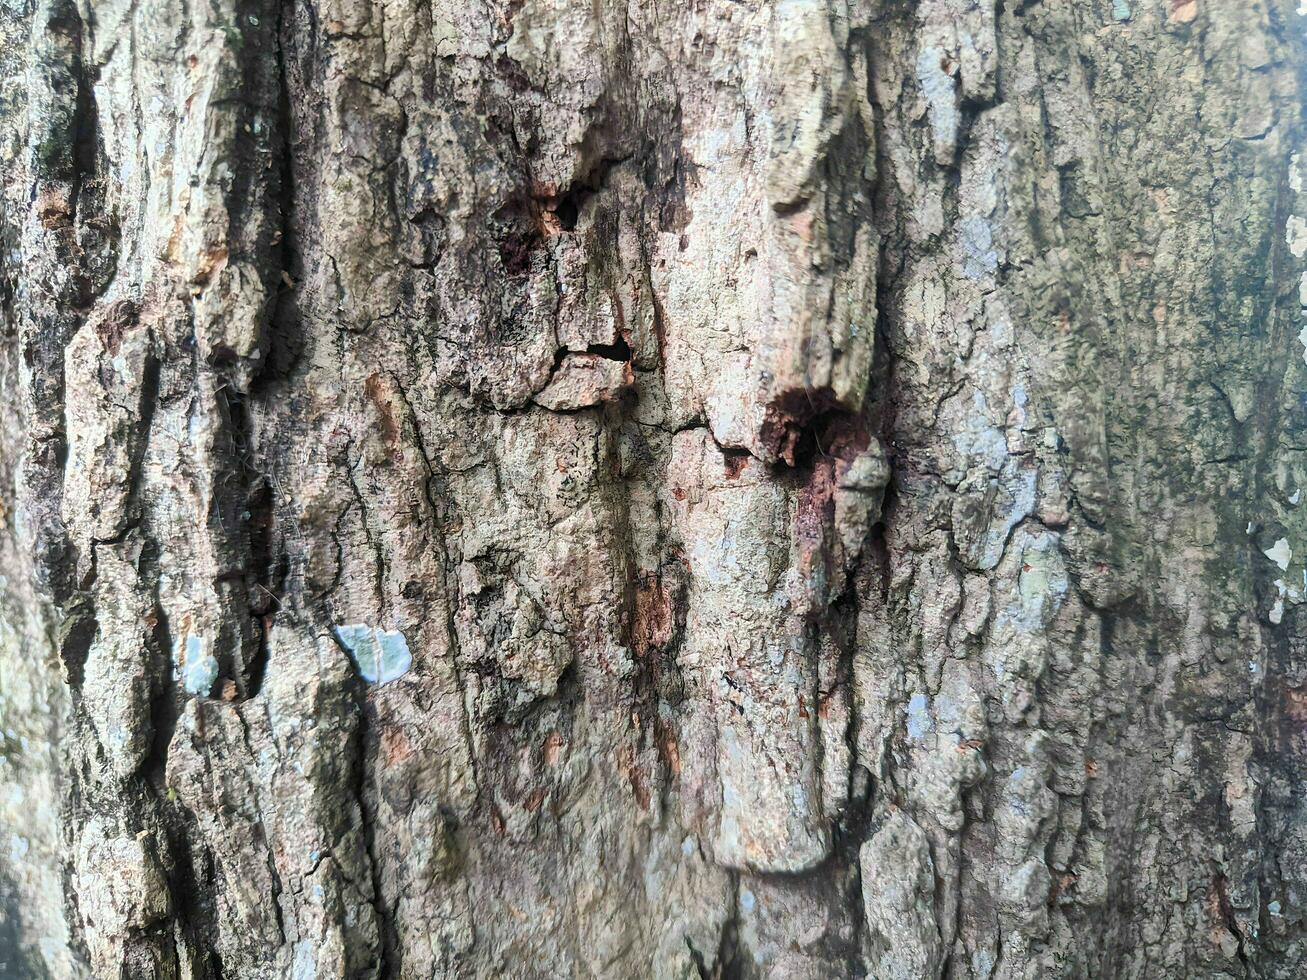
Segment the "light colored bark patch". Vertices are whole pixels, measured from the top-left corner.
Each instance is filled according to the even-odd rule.
[[[405,635],[399,630],[387,630],[362,624],[348,624],[335,627],[336,636],[350,655],[361,677],[368,683],[382,685],[398,679],[408,672],[412,665],[412,658]]]
[[[181,669],[183,686],[189,693],[199,696],[207,696],[216,680],[219,672],[219,663],[210,651],[208,641],[199,635],[188,635],[182,645],[184,651]]]

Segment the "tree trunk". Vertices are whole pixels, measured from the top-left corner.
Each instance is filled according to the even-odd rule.
[[[1302,162],[1307,21],[1289,0],[294,0],[4,0],[0,37],[0,300],[0,977],[798,978],[1300,977],[1307,968],[1307,505],[1307,159]]]

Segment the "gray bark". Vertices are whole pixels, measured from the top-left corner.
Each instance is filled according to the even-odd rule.
[[[0,53],[0,977],[437,977],[770,978],[1299,977],[1307,967],[1307,501],[1307,164],[1302,162],[1305,18],[1289,0],[691,0],[190,0],[3,0]]]

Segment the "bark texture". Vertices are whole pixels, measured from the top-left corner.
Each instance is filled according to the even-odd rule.
[[[1,0],[0,265],[0,976],[198,978],[774,978],[1299,977],[1307,967],[1307,502],[1307,179],[1303,119],[1306,18],[1287,0],[187,0]]]

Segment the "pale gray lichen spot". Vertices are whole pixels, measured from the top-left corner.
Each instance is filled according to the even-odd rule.
[[[1290,215],[1286,227],[1286,242],[1292,255],[1297,258],[1301,258],[1307,254],[1307,220],[1298,215]]]
[[[1007,443],[1004,435],[998,428],[974,426],[971,431],[953,436],[954,447],[963,455],[980,460],[992,471],[1000,471],[1007,456]]]
[[[336,637],[352,658],[360,676],[369,684],[384,684],[402,677],[412,667],[412,657],[403,633],[398,630],[391,631],[362,624],[347,624],[335,627]]]
[[[932,731],[933,723],[929,712],[930,702],[928,697],[921,693],[914,693],[911,697],[905,712],[907,716],[907,730],[910,738],[919,741]]]
[[[1001,471],[1008,459],[1008,447],[1006,434],[987,421],[989,406],[982,392],[975,391],[972,398],[972,411],[966,415],[962,423],[963,429],[952,436],[952,441],[956,450],[970,461],[982,462],[994,473]]]
[[[728,773],[721,778],[722,804],[722,813],[719,822],[716,846],[718,852],[729,854],[740,852],[741,847],[741,828],[738,817],[743,807],[739,791]]]
[[[1048,624],[1060,609],[1069,584],[1065,569],[1057,550],[1056,540],[1051,535],[1039,535],[1022,551],[1022,564],[1018,579],[1018,613],[1015,618],[1018,625],[1029,630],[1041,628]]]
[[[316,958],[312,944],[307,941],[296,942],[292,970],[292,980],[316,980],[318,975]]]
[[[1264,553],[1267,558],[1276,563],[1281,570],[1287,570],[1292,557],[1292,551],[1286,538],[1281,537],[1275,541],[1271,548],[1265,550]]]
[[[1304,588],[1300,589],[1290,585],[1282,578],[1276,579],[1274,583],[1278,592],[1278,598],[1272,608],[1270,615],[1271,622],[1275,625],[1279,624],[1283,616],[1286,600],[1291,602],[1295,605],[1301,604],[1307,597],[1307,567],[1303,571]]]
[[[936,157],[951,154],[956,146],[959,118],[955,78],[946,71],[944,66],[949,60],[945,52],[934,46],[927,46],[921,50],[916,63],[916,73],[928,106],[929,119],[934,135]]]
[[[971,216],[960,221],[960,240],[965,256],[963,264],[963,272],[969,279],[977,280],[997,269],[999,256],[993,245],[993,237],[990,225],[983,217]]]
[[[936,725],[939,731],[948,733],[952,735],[954,744],[958,741],[957,732],[963,721],[962,716],[962,707],[954,698],[941,694],[935,698],[933,705],[933,713]]]
[[[195,635],[187,635],[181,645],[184,652],[182,670],[182,680],[184,689],[190,694],[198,696],[207,696],[216,680],[219,672],[219,664],[208,648],[208,641],[203,637]]]
[[[804,813],[809,811],[810,807],[808,796],[803,786],[798,783],[793,783],[790,788],[790,799],[796,813]]]
[[[1022,466],[1016,458],[1010,457],[997,482],[1000,493],[993,503],[993,513],[988,529],[981,539],[977,567],[984,570],[995,568],[1002,558],[1010,535],[1014,528],[1034,511],[1037,491],[1037,475],[1034,469]],[[975,559],[975,552],[967,556]]]

